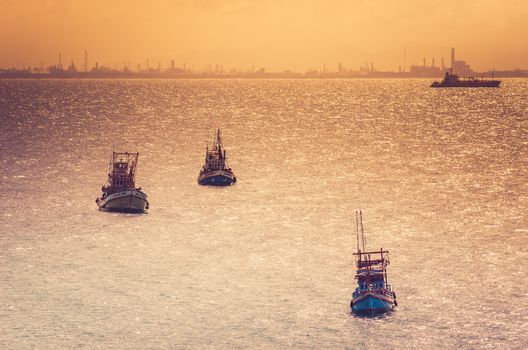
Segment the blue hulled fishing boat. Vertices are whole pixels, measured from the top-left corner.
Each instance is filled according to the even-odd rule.
[[[351,308],[356,314],[367,315],[373,315],[391,311],[397,304],[396,295],[388,282],[387,273],[386,269],[389,264],[389,251],[381,249],[378,251],[366,251],[365,246],[366,242],[363,227],[361,211],[356,211],[357,245],[357,253],[354,253],[356,266],[356,278],[358,285],[352,295]],[[362,251],[360,246],[361,241]]]
[[[220,128],[215,135],[212,147],[210,150],[208,146],[206,146],[205,162],[200,172],[198,179],[198,183],[201,185],[224,186],[228,186],[236,183],[236,178],[231,168],[228,167],[227,162],[226,151],[222,149],[222,146],[220,134]]]

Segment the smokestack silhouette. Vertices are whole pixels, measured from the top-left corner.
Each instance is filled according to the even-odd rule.
[[[404,59],[403,71],[406,71],[406,48],[404,48],[404,55],[403,59]]]
[[[455,59],[455,49],[453,48],[451,48],[451,69],[453,68]]]

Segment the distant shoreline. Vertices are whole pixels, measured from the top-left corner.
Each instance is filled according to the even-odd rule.
[[[147,74],[135,73],[129,74],[119,73],[97,74],[86,73],[68,74],[48,74],[22,73],[18,72],[14,73],[0,73],[0,79],[5,80],[11,79],[62,80],[80,80],[103,79],[120,79],[124,80],[131,79],[146,80],[150,79],[169,80],[210,79],[224,80],[227,79],[329,79],[441,79],[443,76],[427,76],[413,75],[401,73],[393,73],[379,72],[368,74],[355,74],[345,75],[334,73],[305,74],[297,73],[287,74],[277,73],[255,74],[210,74],[204,73],[172,75],[164,74]],[[528,71],[520,71],[518,72],[494,72],[493,78],[528,78]],[[491,79],[492,77],[489,72],[484,74],[474,74],[473,77],[478,78]]]

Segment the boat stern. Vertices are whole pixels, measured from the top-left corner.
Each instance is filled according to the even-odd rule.
[[[100,198],[96,199],[96,203],[101,210],[120,212],[131,213],[142,213],[149,209],[149,203],[146,194],[138,190],[132,190],[112,194],[105,197]]]
[[[394,298],[390,296],[384,294],[380,294],[372,292],[369,292],[364,294],[358,294],[354,293],[352,299],[351,303],[351,307],[353,312],[359,315],[375,315],[388,312],[394,309],[396,302]]]
[[[219,170],[221,171],[217,171],[205,173],[201,173],[198,178],[198,184],[202,185],[219,186],[228,186],[232,185],[236,183],[236,177],[231,172],[225,171]]]

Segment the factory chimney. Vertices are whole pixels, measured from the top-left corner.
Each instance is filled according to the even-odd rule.
[[[87,50],[85,50],[84,65],[84,72],[88,72],[88,55]]]

